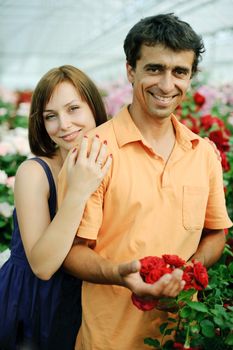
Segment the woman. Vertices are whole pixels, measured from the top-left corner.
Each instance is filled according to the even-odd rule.
[[[88,152],[88,139],[85,135],[86,132],[106,121],[107,117],[101,97],[95,85],[84,73],[74,67],[68,65],[52,69],[42,77],[37,85],[33,94],[29,119],[29,140],[31,151],[37,157],[24,161],[17,171],[15,183],[15,193],[14,228],[12,238],[11,256],[0,270],[0,349],[14,350],[19,349],[73,349],[76,337],[81,321],[81,282],[77,279],[68,275],[62,270],[61,266],[71,247],[84,210],[87,199],[97,189],[108,170],[111,162],[111,156],[107,156],[106,145],[100,143],[97,135],[93,140],[91,148]],[[73,151],[68,156],[68,185],[67,194],[61,208],[57,211],[56,190],[59,172],[68,153],[73,147]]]

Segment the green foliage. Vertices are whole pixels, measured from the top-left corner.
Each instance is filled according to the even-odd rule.
[[[177,308],[175,312],[173,312],[174,316],[160,326],[160,332],[162,336],[162,340],[152,339],[145,339],[145,343],[156,349],[174,349],[174,343],[185,344],[187,349],[199,349],[204,350],[215,349],[228,350],[232,349],[233,341],[233,261],[227,263],[228,258],[232,258],[233,255],[227,244],[226,248],[222,257],[219,262],[209,269],[209,284],[206,289],[198,293],[198,301],[190,300],[195,294],[195,290],[182,291],[175,300]],[[164,341],[164,335],[174,334],[174,340]]]
[[[14,154],[8,154],[4,156],[0,156],[0,168],[4,170],[8,176],[15,176],[17,168],[27,157],[26,155]]]

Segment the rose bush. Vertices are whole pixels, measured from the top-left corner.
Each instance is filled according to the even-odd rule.
[[[145,338],[144,343],[156,349],[160,349],[169,350],[173,349],[218,350],[228,350],[232,349],[233,343],[233,307],[232,303],[233,271],[233,262],[227,263],[226,258],[233,255],[227,245],[225,251],[220,261],[209,270],[209,285],[207,272],[201,263],[194,262],[193,266],[185,264],[182,260],[173,255],[165,261],[164,256],[161,258],[147,257],[141,260],[141,268],[140,273],[143,279],[148,283],[153,283],[152,275],[155,282],[163,273],[170,273],[174,268],[178,267],[184,270],[183,278],[186,282],[186,286],[182,292],[175,298],[165,299],[163,305],[168,304],[170,314],[167,321],[160,325],[161,339]],[[144,312],[158,306],[159,301],[147,301],[132,295],[132,300],[135,306]],[[150,273],[156,269],[160,270],[158,274]],[[172,336],[172,339],[166,340],[166,336]],[[194,301],[192,300],[193,294],[197,294]]]

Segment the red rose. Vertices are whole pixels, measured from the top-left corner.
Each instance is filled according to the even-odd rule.
[[[197,290],[202,290],[207,287],[208,283],[208,276],[206,268],[200,263],[202,262],[193,262],[193,266],[191,265],[186,266],[184,270],[182,279],[186,282],[185,287],[184,285],[184,290],[187,290],[193,288]]]
[[[165,267],[155,268],[149,272],[145,278],[145,282],[151,284],[155,283],[155,282],[165,274],[170,273],[174,270],[173,269],[168,267],[164,266]]]
[[[205,97],[198,92],[196,92],[193,96],[194,100],[197,105],[202,106],[205,102],[206,101]]]
[[[207,287],[208,283],[208,276],[206,268],[200,263],[202,262],[194,262],[193,270],[194,272],[195,284],[199,286],[202,289],[197,289],[196,287],[197,290],[201,290]]]
[[[220,129],[225,128],[224,122],[220,119],[211,115],[205,115],[201,117],[200,122],[201,120],[201,125],[206,131],[210,129],[214,124],[218,126]]]
[[[190,265],[189,265],[185,267],[182,278],[186,283],[185,282],[184,290],[187,290],[193,288],[193,277],[194,279],[193,267]]]
[[[143,311],[149,311],[155,308],[158,302],[159,301],[153,300],[145,300],[137,296],[136,294],[132,293],[131,298],[134,305],[139,309]]]
[[[193,261],[193,265],[185,265],[185,261],[178,256],[174,255],[164,254],[162,258],[154,256],[150,256],[140,259],[141,266],[140,270],[140,274],[145,283],[153,284],[166,274],[173,272],[175,268],[183,268],[184,272],[182,278],[186,283],[184,287],[185,291],[191,288],[198,290],[203,290],[208,284],[208,275],[206,270],[204,266],[199,262]],[[159,309],[159,300],[146,300],[138,296],[133,293],[131,297],[133,304],[141,310],[147,311],[152,309],[156,307]]]
[[[230,169],[230,165],[227,158],[226,154],[222,151],[220,149],[221,163],[222,167],[225,172],[228,172]]]
[[[214,130],[216,131],[211,131],[209,134],[209,139],[214,142],[219,150],[224,152],[228,152],[230,149],[229,139],[229,135],[223,130]]]
[[[166,264],[168,264],[177,268],[181,267],[185,265],[185,260],[181,259],[180,257],[176,255],[171,255],[165,254],[162,256]]]
[[[140,259],[141,266],[140,270],[140,274],[144,281],[145,281],[147,275],[154,269],[160,270],[162,268],[166,267],[166,265],[163,259],[159,257],[153,256],[150,256]]]

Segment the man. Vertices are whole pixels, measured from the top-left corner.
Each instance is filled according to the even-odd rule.
[[[204,49],[201,39],[187,23],[181,21],[172,14],[149,17],[141,20],[129,31],[124,43],[127,62],[126,66],[128,78],[133,87],[133,97],[131,105],[121,111],[116,117],[94,130],[94,134],[98,134],[102,140],[106,140],[113,157],[112,167],[98,191],[90,198],[81,224],[77,233],[77,243],[71,250],[65,262],[65,267],[73,274],[88,282],[83,282],[83,318],[81,331],[78,338],[78,349],[93,350],[136,350],[149,349],[143,342],[144,337],[159,337],[159,325],[166,320],[167,312],[155,310],[142,312],[133,305],[131,299],[131,292],[146,297],[176,296],[183,289],[182,272],[177,270],[170,276],[166,275],[153,285],[145,285],[139,276],[138,270],[140,266],[137,260],[126,265],[124,262],[152,255],[176,254],[186,260],[196,259],[208,267],[218,260],[223,250],[225,239],[223,228],[230,227],[231,223],[226,211],[223,187],[221,166],[212,147],[205,141],[178,122],[173,113],[184,98]],[[64,167],[60,177],[60,198],[65,195],[66,170]]]

